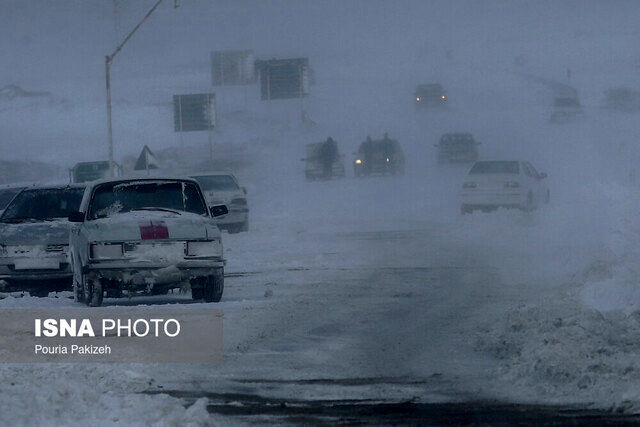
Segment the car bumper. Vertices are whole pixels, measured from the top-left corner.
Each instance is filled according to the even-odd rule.
[[[35,281],[58,280],[67,280],[72,278],[72,272],[65,253],[65,255],[51,257],[27,258],[6,258],[0,259],[0,279],[10,281]]]
[[[507,192],[466,192],[462,194],[462,204],[466,206],[491,207],[523,207],[526,203],[524,195],[518,191],[511,191]]]
[[[133,263],[122,261],[92,262],[83,268],[83,273],[90,280],[103,278],[135,286],[146,286],[150,284],[169,284],[186,282],[193,278],[213,275],[225,266],[225,260],[221,257],[207,257],[209,258],[187,260],[173,264],[163,263],[145,263],[139,262]]]

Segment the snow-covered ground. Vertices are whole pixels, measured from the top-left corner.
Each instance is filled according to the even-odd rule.
[[[214,392],[223,397],[233,393],[320,399],[361,398],[436,401],[494,398],[507,401],[582,404],[640,413],[640,277],[636,266],[640,255],[640,182],[637,116],[601,109],[603,92],[611,87],[636,85],[638,64],[633,45],[638,36],[636,5],[604,2],[415,2],[402,9],[390,2],[239,2],[192,2],[175,11],[161,8],[117,58],[113,68],[114,130],[117,157],[135,156],[146,143],[154,150],[180,146],[180,137],[173,133],[170,100],[172,94],[210,91],[207,59],[210,49],[253,48],[259,57],[309,55],[315,82],[303,106],[316,126],[299,125],[299,101],[258,102],[256,85],[249,87],[246,110],[244,88],[219,88],[219,124],[213,142],[242,148],[244,168],[236,172],[248,190],[252,231],[223,237],[228,265],[224,298],[225,362],[219,365],[0,365],[0,424],[205,425],[213,421],[206,408]],[[5,12],[2,42],[17,66],[0,69],[0,88],[16,84],[27,90],[48,92],[44,99],[0,97],[0,154],[7,159],[46,161],[60,167],[105,157],[103,54],[112,51],[110,5],[78,4],[65,33],[56,26],[70,11],[42,3],[31,29],[19,1]],[[467,168],[436,166],[434,146],[442,132],[471,131],[479,141],[482,158],[525,159],[547,174],[552,203],[533,213],[503,211],[461,217],[457,196]],[[407,157],[407,175],[353,180],[350,155],[367,135],[378,137],[386,132],[401,142]],[[337,139],[347,166],[347,180],[307,183],[303,179],[304,144],[330,136]],[[553,93],[535,79],[565,83],[567,67],[584,106],[585,118],[563,125],[549,124]],[[442,82],[450,99],[446,111],[415,112],[410,99],[416,83]],[[0,310],[8,308],[58,307],[66,312],[80,306],[62,295],[57,298],[6,297],[0,300]],[[189,295],[141,298],[131,311],[190,301]],[[203,133],[184,135],[191,158],[207,152]],[[123,28],[146,8],[119,2]],[[214,413],[213,420],[232,424],[238,420]],[[108,299],[105,304],[132,304]]]

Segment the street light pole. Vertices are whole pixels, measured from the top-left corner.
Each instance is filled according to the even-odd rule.
[[[114,177],[114,154],[112,128],[111,97],[110,68],[114,58],[133,35],[141,26],[162,2],[164,0],[158,0],[142,19],[125,38],[116,48],[112,54],[105,57],[106,96],[107,110],[108,143],[109,165],[110,175]],[[177,0],[175,0],[174,7],[177,7]]]

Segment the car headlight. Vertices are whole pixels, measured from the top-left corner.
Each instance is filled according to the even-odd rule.
[[[363,162],[359,159],[356,159],[355,162],[355,164],[360,164]]]
[[[209,241],[187,241],[187,256],[195,257],[210,256],[216,256],[220,255],[221,249],[219,240],[213,240]]]
[[[93,259],[103,260],[112,259],[119,259],[123,258],[123,245],[120,243],[95,243],[90,245],[90,258]]]
[[[416,97],[416,101],[419,102],[420,101],[420,97]]]

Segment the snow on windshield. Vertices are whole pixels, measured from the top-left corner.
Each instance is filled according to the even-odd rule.
[[[107,217],[117,213],[128,212],[134,210],[151,208],[190,212],[202,215],[207,213],[206,207],[195,184],[187,182],[175,181],[155,181],[149,182],[135,181],[122,183],[109,183],[98,186],[94,191],[90,207],[90,218],[94,219]]]

